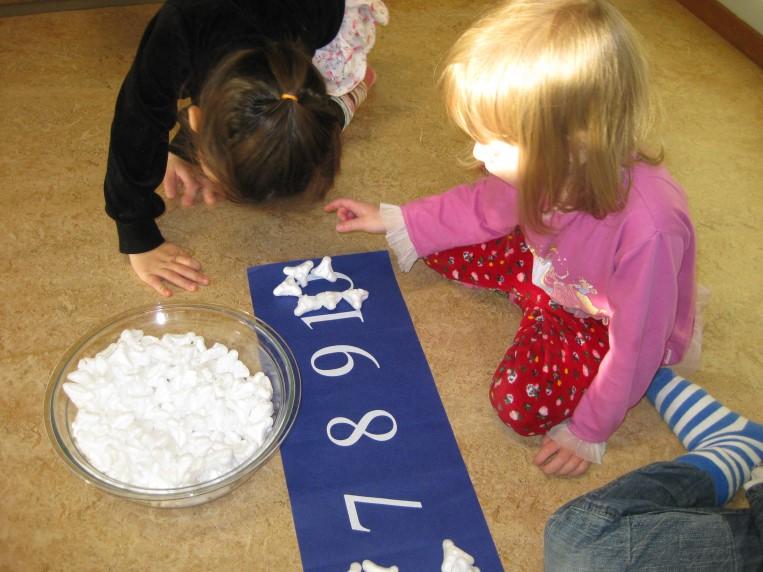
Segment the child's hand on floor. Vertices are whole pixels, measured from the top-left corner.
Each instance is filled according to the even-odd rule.
[[[332,201],[324,206],[324,212],[336,212],[340,221],[336,226],[336,230],[341,233],[347,232],[360,231],[378,234],[384,233],[386,230],[380,214],[380,209],[378,204],[363,202],[345,198],[340,198]]]
[[[207,285],[210,281],[201,271],[201,263],[189,255],[186,251],[174,244],[166,242],[153,250],[143,253],[129,255],[130,262],[134,270],[140,279],[156,290],[161,295],[167,297],[171,296],[172,292],[164,283],[168,282],[191,292],[198,290],[198,284]]]
[[[204,203],[210,205],[215,203],[222,195],[217,184],[209,179],[198,167],[169,152],[163,185],[166,196],[169,200],[181,195],[181,207],[191,207],[200,196]]]
[[[570,450],[562,447],[547,435],[543,439],[542,445],[532,462],[537,466],[547,475],[568,476],[572,477],[584,474],[590,466],[590,462],[579,457]]]

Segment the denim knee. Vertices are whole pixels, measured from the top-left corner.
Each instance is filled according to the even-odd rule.
[[[627,532],[622,526],[622,520],[620,516],[603,506],[585,499],[577,499],[561,508],[549,518],[544,531],[544,569],[548,572],[589,572],[598,571],[615,572],[623,569],[624,562],[627,558]]]

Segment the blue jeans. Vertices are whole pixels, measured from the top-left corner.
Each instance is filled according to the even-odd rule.
[[[763,570],[763,484],[746,491],[751,508],[736,510],[714,507],[714,488],[710,477],[700,469],[686,463],[660,462],[642,468],[626,475],[597,490],[577,498],[559,509],[547,522],[544,543],[545,570],[552,572],[562,571],[613,572],[624,570],[653,571],[677,571],[684,570],[716,572]]]

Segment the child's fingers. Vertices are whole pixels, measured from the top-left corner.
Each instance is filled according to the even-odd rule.
[[[177,178],[174,172],[170,172],[168,171],[162,183],[165,192],[165,196],[169,199],[173,199],[177,196],[178,192],[177,184]]]
[[[363,231],[367,230],[366,227],[365,220],[361,218],[351,218],[338,223],[337,222],[336,228],[337,232],[343,233],[359,231]]]
[[[584,461],[575,455],[572,455],[567,461],[557,472],[558,475],[563,476],[572,475],[580,466]]]
[[[541,448],[534,458],[533,461],[534,464],[539,466],[545,463],[551,456],[557,452],[561,448],[553,440],[544,438],[544,440]]]
[[[172,269],[168,268],[163,268],[157,271],[157,275],[165,281],[191,292],[194,292],[198,290],[198,283],[179,274]]]
[[[195,187],[189,187],[188,185],[184,185],[184,192],[181,199],[181,207],[189,207],[193,206],[197,196],[199,189],[198,183]]]
[[[188,266],[178,263],[171,263],[168,267],[168,269],[174,272],[178,275],[197,283],[206,285],[208,282],[208,278],[202,273]]]
[[[202,188],[203,199],[206,205],[210,205],[215,204],[217,200],[217,195],[214,190],[207,187]]]
[[[180,175],[183,183],[183,194],[181,200],[181,206],[186,207],[192,206],[198,193],[201,188],[201,186],[192,173],[186,172]]]
[[[333,212],[339,209],[341,205],[340,206],[340,202],[344,200],[342,199],[335,199],[329,202],[330,203],[325,204],[323,208],[324,212]]]
[[[533,460],[533,463],[538,466],[547,475],[555,474],[573,477],[584,474],[590,466],[589,462],[582,459],[570,451],[563,448],[546,434],[543,439],[541,448]]]
[[[172,296],[172,291],[166,287],[162,280],[158,276],[154,275],[148,275],[144,276],[141,276],[141,279],[161,295],[165,297],[169,297]]]
[[[587,471],[590,466],[590,462],[583,460],[582,459],[580,465],[574,470],[567,475],[571,477],[576,477],[582,475]]]
[[[564,465],[569,461],[572,454],[571,452],[565,449],[559,449],[555,455],[546,463],[540,466],[541,470],[547,475],[552,475],[557,474]]]
[[[186,254],[182,254],[175,257],[175,261],[180,264],[184,265],[198,271],[201,270],[202,266],[200,262],[196,259],[192,258]]]
[[[329,202],[324,207],[324,212],[332,212],[337,211],[341,209],[346,210],[353,212],[360,212],[362,209],[362,204],[357,201],[350,199],[344,198],[340,198]]]
[[[345,208],[341,208],[337,210],[337,215],[339,219],[343,221],[357,218],[357,215],[352,211]]]

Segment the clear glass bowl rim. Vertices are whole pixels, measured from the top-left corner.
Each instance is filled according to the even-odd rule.
[[[221,489],[241,483],[273,455],[288,434],[296,418],[301,400],[301,376],[294,356],[282,337],[266,322],[246,312],[221,305],[202,303],[156,303],[133,308],[101,322],[89,330],[70,346],[49,376],[44,403],[44,419],[47,432],[56,452],[73,472],[90,484],[113,495],[139,501],[169,501],[207,495]],[[272,342],[273,349],[279,354],[286,371],[284,394],[281,409],[286,409],[286,414],[277,418],[272,430],[262,449],[251,460],[212,480],[183,487],[168,489],[156,489],[134,486],[116,480],[92,467],[85,469],[71,454],[57,427],[53,412],[59,386],[65,381],[61,376],[79,350],[94,337],[121,321],[147,314],[173,310],[202,311],[212,313],[220,313],[244,323],[259,336],[260,332]]]

